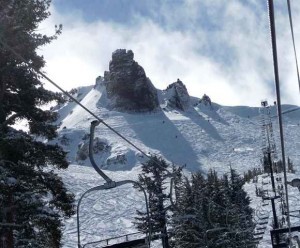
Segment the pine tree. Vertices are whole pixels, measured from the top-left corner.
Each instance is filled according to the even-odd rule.
[[[183,190],[184,194],[182,199],[178,200],[177,209],[180,211],[179,220],[174,228],[177,232],[174,238],[175,239],[174,243],[175,243],[174,247],[182,248],[186,247],[191,248],[203,247],[206,245],[205,240],[205,232],[209,227],[208,217],[209,211],[208,203],[205,194],[207,181],[201,173],[196,173],[192,175],[190,182],[186,179]]]
[[[65,169],[69,166],[65,158],[66,153],[58,145],[50,145],[40,140],[52,140],[56,135],[56,126],[52,124],[57,117],[54,112],[42,110],[41,105],[54,101],[61,102],[63,99],[60,94],[54,93],[45,89],[37,73],[29,68],[2,45],[0,44],[0,167],[0,227],[0,236],[7,248],[18,247],[61,247],[62,227],[62,221],[64,217],[70,217],[74,212],[74,196],[68,192],[61,179],[55,174],[54,169]],[[42,56],[38,55],[36,51],[39,47],[52,41],[61,31],[60,27],[54,36],[46,36],[36,32],[39,24],[49,16],[48,8],[51,0],[7,0],[0,2],[0,39],[24,57],[33,68],[40,69],[44,66],[45,62]],[[20,120],[28,121],[28,132],[17,130],[12,126]]]
[[[234,236],[234,239],[237,246],[240,247],[244,246],[253,240],[253,233],[252,210],[249,205],[250,203],[250,199],[247,195],[247,193],[243,190],[243,186],[245,182],[236,172],[235,170],[231,169],[230,172],[230,177],[228,186],[229,186],[228,191],[230,202],[231,226],[236,232]]]
[[[169,248],[169,239],[167,231],[167,225],[168,215],[167,210],[165,206],[169,200],[169,196],[166,190],[166,186],[165,186],[168,173],[167,171],[168,165],[165,160],[159,158],[155,156],[152,156],[147,163],[143,164],[142,168],[142,172],[139,176],[139,182],[146,190],[149,196],[149,200],[150,220],[147,219],[147,215],[143,212],[137,211],[137,215],[135,224],[139,230],[145,233],[149,232],[149,226],[151,226],[151,234],[160,234],[162,242],[164,248]]]
[[[193,174],[190,182],[186,180],[181,190],[182,192],[179,196],[176,209],[173,216],[174,242],[174,247],[178,248],[214,247],[218,248],[243,247],[252,240],[252,211],[249,205],[250,201],[242,187],[245,182],[238,176],[234,170],[231,170],[230,177],[226,175],[220,178],[215,171],[210,170],[206,178],[200,173]]]

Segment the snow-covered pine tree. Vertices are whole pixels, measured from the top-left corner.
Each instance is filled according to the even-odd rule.
[[[71,216],[74,212],[74,196],[68,192],[61,179],[54,172],[54,168],[63,169],[68,167],[64,151],[59,146],[46,144],[40,140],[54,138],[56,134],[56,126],[52,124],[56,119],[56,114],[52,112],[43,110],[39,107],[52,101],[62,101],[62,95],[45,90],[39,76],[34,70],[30,69],[2,45],[0,45],[0,166],[0,236],[6,247],[61,247],[62,227],[62,218]],[[42,56],[38,55],[36,51],[39,47],[52,41],[60,31],[59,28],[54,36],[47,36],[36,32],[39,23],[49,16],[48,8],[51,0],[7,0],[0,2],[0,39],[6,43],[25,58],[34,68],[40,69],[44,66],[45,62]],[[18,130],[12,126],[20,120],[28,121],[28,132]]]
[[[209,210],[209,225],[211,230],[216,228],[216,231],[212,231],[208,241],[210,247],[241,247],[249,245],[253,238],[252,231],[253,233],[252,210],[249,205],[250,203],[249,198],[243,189],[244,181],[232,168],[230,171],[230,176],[225,174],[219,179],[215,171],[211,171],[208,175],[207,180],[207,185],[206,198],[208,202],[211,202]],[[218,227],[221,231],[217,231]]]
[[[226,234],[228,231],[228,216],[230,206],[229,205],[229,200],[227,195],[222,181],[214,170],[210,170],[208,174],[205,186],[203,192],[204,204],[206,211],[203,215],[203,218],[207,224],[205,232],[206,240],[206,245],[209,247],[230,247],[230,242]]]
[[[232,222],[231,225],[232,229],[234,229],[236,233],[235,236],[235,241],[237,246],[241,247],[247,245],[253,241],[253,229],[254,225],[252,219],[252,215],[253,211],[250,206],[250,199],[246,192],[244,191],[243,186],[245,182],[243,178],[238,175],[234,169],[231,169],[230,172],[229,185],[228,183],[229,189],[228,191],[231,204],[230,210]]]
[[[176,248],[195,248],[204,246],[204,235],[203,235],[206,225],[203,221],[203,200],[204,200],[201,189],[203,190],[205,179],[200,173],[197,173],[192,176],[191,182],[186,178],[183,179],[183,183],[180,189],[180,193],[177,197],[177,203],[172,217],[173,229],[174,236],[173,237],[173,246]]]
[[[146,190],[148,194],[149,199],[150,221],[147,218],[146,213],[137,210],[137,216],[135,219],[135,224],[139,230],[145,233],[149,231],[149,225],[151,226],[151,230],[152,234],[160,234],[163,248],[170,248],[167,227],[168,215],[166,205],[169,200],[169,196],[166,192],[166,187],[165,185],[168,173],[167,171],[168,165],[166,161],[162,159],[155,156],[152,156],[147,162],[143,164],[142,168],[142,172],[139,176],[139,182]]]
[[[249,244],[252,239],[252,211],[249,205],[249,199],[242,187],[244,182],[233,169],[230,173],[230,179],[226,174],[221,178],[218,177],[216,171],[210,170],[206,178],[199,172],[192,175],[191,182],[186,181],[183,186],[182,191],[177,202],[177,206],[173,216],[174,243],[174,247],[178,248],[189,247],[187,248],[206,247],[222,247],[227,248],[232,247],[243,247]]]

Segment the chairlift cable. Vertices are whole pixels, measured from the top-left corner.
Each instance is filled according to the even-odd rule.
[[[152,155],[150,155],[145,152],[140,148],[119,132],[108,124],[102,119],[100,118],[94,113],[82,104],[75,98],[69,93],[62,88],[42,72],[38,69],[28,63],[26,59],[21,55],[18,53],[11,47],[0,38],[0,44],[1,44],[6,48],[22,62],[26,64],[28,68],[33,69],[33,70],[44,78],[58,89],[65,95],[69,97],[71,99],[82,108],[94,117],[101,123],[130,145],[140,152],[146,157],[150,159]],[[172,173],[166,169],[165,168],[163,169],[167,172],[168,176],[174,176],[174,173]],[[159,167],[160,165],[156,163]]]
[[[282,112],[282,116],[284,114],[287,114],[295,111],[300,110],[300,107],[294,107],[296,108],[291,108],[286,110]],[[279,116],[277,114],[272,116],[271,117],[271,118],[275,118]]]
[[[274,73],[277,102],[277,106],[278,118],[280,135],[281,151],[283,167],[284,177],[285,192],[286,196],[287,212],[287,221],[289,232],[289,239],[291,236],[291,226],[289,214],[289,201],[288,196],[287,179],[287,175],[285,159],[285,148],[284,144],[283,127],[282,119],[281,100],[280,92],[279,77],[278,64],[277,51],[276,36],[276,32],[274,14],[274,9],[273,0],[268,0],[268,11],[270,24],[271,38],[272,49]]]
[[[1,36],[0,39],[0,44],[1,44],[5,47],[22,62],[30,68],[40,75],[57,88],[64,94],[74,101],[77,104],[94,117],[101,123],[104,125],[133,147],[143,154],[145,156],[150,159],[152,157],[149,155],[140,148],[133,143],[116,130],[105,122],[105,121],[100,118],[94,113],[82,104],[75,98],[69,93],[63,89],[57,84],[42,72],[39,69],[35,68],[26,61],[25,58],[18,53],[1,39]],[[102,170],[94,168],[101,177],[109,184],[117,184],[112,180],[102,171]],[[167,169],[163,168],[167,173],[169,177],[171,177],[171,183],[170,181],[171,186],[170,197],[171,205],[173,205],[172,192],[174,180],[172,180],[173,176],[174,178],[174,173],[169,172]],[[160,164],[156,163],[159,167],[161,167]],[[138,185],[137,181],[135,183]]]
[[[102,119],[100,118],[90,110],[82,104],[75,98],[69,93],[63,89],[57,84],[42,72],[40,70],[29,64],[25,58],[14,50],[14,49],[7,44],[0,38],[0,43],[5,47],[12,53],[22,62],[26,64],[26,65],[44,78],[58,89],[64,94],[74,101],[75,103],[81,107],[109,129],[119,136],[121,138],[140,152],[144,155],[149,158],[152,157],[138,147],[128,139],[125,137],[119,132],[109,125]]]
[[[292,14],[290,0],[287,0],[288,12],[289,16],[289,20],[291,32],[293,45],[294,54],[296,66],[297,75],[299,90],[300,93],[300,80],[298,64],[296,48],[295,43],[294,30],[293,25]]]

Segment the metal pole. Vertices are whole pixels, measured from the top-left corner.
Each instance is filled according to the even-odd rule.
[[[287,220],[289,231],[289,239],[291,236],[291,226],[289,214],[289,202],[288,195],[287,180],[287,176],[285,158],[285,153],[284,140],[283,129],[282,118],[281,101],[280,90],[279,81],[278,62],[277,55],[276,34],[275,22],[274,15],[274,9],[273,0],[268,0],[269,8],[270,30],[271,28],[271,40],[272,46],[273,62],[275,79],[275,83],[277,100],[277,110],[280,133],[280,137],[281,147],[282,158],[284,177],[285,192],[286,196],[287,212]]]
[[[276,191],[274,178],[272,164],[271,153],[272,152],[268,151],[268,160],[270,167],[271,180],[272,184],[272,188],[275,196],[276,196]],[[270,145],[269,148],[270,150]]]
[[[272,209],[274,222],[274,226],[275,228],[273,229],[278,229],[279,225],[278,227],[278,221],[276,211],[275,205],[274,198],[271,198]],[[277,233],[275,237],[276,239],[276,243],[278,244],[280,243],[280,239],[278,234]]]

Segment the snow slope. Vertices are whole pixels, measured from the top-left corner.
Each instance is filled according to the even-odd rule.
[[[188,171],[202,170],[205,174],[210,168],[216,169],[220,175],[229,171],[229,165],[241,173],[251,168],[259,166],[262,155],[261,146],[261,130],[259,108],[240,106],[233,107],[223,106],[213,103],[212,106],[202,104],[194,105],[199,101],[195,98],[190,99],[193,105],[185,112],[170,108],[164,103],[163,92],[159,92],[161,109],[151,113],[123,113],[106,109],[108,101],[103,85],[99,84],[93,87],[80,88],[75,96],[83,104],[108,124],[127,138],[146,153],[156,154],[162,156],[170,162],[179,165],[185,165]],[[83,200],[80,215],[82,219],[82,243],[104,239],[129,233],[136,231],[131,221],[137,209],[143,209],[143,195],[130,186],[124,186],[108,191],[95,193],[88,196]],[[85,190],[104,182],[92,168],[88,159],[79,158],[78,153],[88,142],[90,122],[94,120],[91,116],[73,102],[69,102],[55,109],[60,114],[59,125],[59,138],[53,142],[59,143],[69,152],[68,157],[72,164],[66,172],[59,172],[67,186],[74,192],[78,200]],[[98,137],[107,149],[95,152],[96,161],[114,180],[135,179],[139,171],[140,165],[146,158],[123,140],[106,127],[100,124],[96,129],[95,137]],[[300,110],[284,115],[284,129],[286,153],[293,161],[297,171],[299,160],[298,151],[300,147],[299,125],[300,121]],[[76,247],[77,242],[76,221],[75,215],[66,222],[64,234],[64,247]],[[255,210],[262,207],[261,198],[255,197],[255,184],[246,184],[245,188],[252,199],[252,206]],[[271,216],[259,247],[271,247],[269,233]],[[292,205],[296,207],[296,203],[300,198],[298,190],[294,188],[290,190],[294,198]],[[273,127],[278,148],[279,138],[278,125],[274,118]],[[294,108],[297,106],[284,105],[283,111]],[[270,206],[263,206],[263,212],[270,213]],[[276,115],[276,108],[272,106],[272,115]],[[292,223],[297,224],[300,218],[294,218]],[[88,151],[82,149],[83,153]]]
[[[270,200],[264,200],[260,197],[256,196],[255,189],[257,187],[262,187],[262,182],[266,183],[263,187],[264,190],[268,190],[269,197],[272,195],[272,188],[270,178],[267,174],[259,175],[257,183],[246,183],[244,188],[252,200],[250,205],[254,211],[254,221],[256,224],[255,233],[263,232],[263,234],[255,237],[259,237],[263,238],[259,241],[258,248],[265,248],[272,247],[270,233],[272,229],[273,223],[273,215],[272,208]],[[290,215],[291,227],[300,226],[300,205],[299,207],[300,196],[299,189],[295,187],[288,185],[289,199],[289,205]],[[280,210],[281,198],[275,200],[275,204],[277,217],[279,223],[283,222],[283,217],[281,209]],[[296,174],[288,174],[288,182],[295,178],[299,178],[299,172]],[[300,232],[292,232],[291,237],[299,236]],[[279,177],[283,178],[283,173],[278,173],[280,174],[275,174],[275,178]],[[285,226],[287,225],[287,221],[285,217],[284,222]],[[291,239],[295,243],[292,243],[296,245],[295,239]],[[260,225],[261,221],[266,223]],[[262,220],[265,216],[267,220]],[[277,188],[277,182],[275,182],[276,186]]]
[[[167,107],[161,98],[161,110],[150,113],[123,113],[115,111],[111,111],[106,108],[107,102],[105,90],[103,85],[96,85],[80,96],[81,103],[95,113],[108,124],[127,138],[146,153],[156,154],[162,156],[170,162],[179,165],[186,165],[187,170],[194,171],[201,170],[205,173],[209,168],[214,168],[219,171],[226,171],[229,165],[241,172],[259,165],[261,156],[261,130],[259,108],[243,106],[231,107],[216,104],[208,105],[200,104],[191,107],[186,111],[181,111]],[[59,138],[54,142],[60,142],[69,152],[69,160],[73,163],[85,165],[90,165],[88,159],[77,159],[78,145],[88,142],[87,136],[89,132],[90,123],[93,119],[88,113],[70,101],[57,111],[61,116],[60,121]],[[109,147],[109,151],[96,153],[96,157],[102,167],[111,170],[129,170],[138,165],[143,159],[141,154],[107,128],[101,124],[96,130],[95,136],[105,141]],[[299,160],[296,152],[300,147],[299,125],[300,121],[300,110],[285,114],[284,123],[286,142],[286,152],[297,164]],[[278,142],[278,124],[274,118],[274,126],[275,138]],[[285,105],[282,110],[294,108],[295,106]],[[276,115],[276,107],[271,107],[272,113]],[[62,137],[66,138],[68,142],[61,142]],[[197,102],[197,98],[192,98],[193,102]],[[123,161],[117,160],[123,156]]]
[[[120,187],[113,189],[91,193],[84,197],[82,201],[80,211],[81,229],[81,241],[83,245],[89,242],[103,240],[109,238],[137,232],[132,222],[134,218],[136,210],[145,210],[143,194],[129,185],[125,185]],[[263,180],[270,182],[263,187],[271,192],[271,185],[270,180],[265,174],[258,177],[258,183],[249,182],[245,184],[244,188],[251,199],[251,206],[254,211],[254,221],[257,223],[256,228],[264,227],[263,232],[258,248],[271,248],[270,231],[272,227],[272,218],[271,203],[268,201],[263,201],[261,197],[257,197],[255,191],[256,186],[261,187]],[[77,201],[84,192],[90,188],[103,184],[104,180],[95,172],[93,168],[76,165],[70,165],[68,170],[59,172],[65,183],[76,196]],[[64,244],[64,248],[72,248],[77,246],[77,235],[76,214],[73,217],[65,222],[65,227],[63,239]],[[300,194],[298,189],[288,186],[290,199],[290,211],[297,210],[292,214],[296,217],[291,217],[292,226],[300,225],[300,210],[299,206]],[[139,167],[132,170],[119,172],[105,171],[113,180],[118,181],[129,179],[135,180],[139,172]],[[278,219],[281,220],[282,216],[279,207],[280,199],[276,200]],[[288,182],[295,178],[299,178],[299,174],[288,174]],[[267,224],[261,225],[258,224],[261,217],[267,217]],[[156,242],[151,247],[161,247],[160,243]],[[292,237],[299,233],[293,232]],[[88,247],[101,247],[93,245]],[[133,237],[142,237],[138,235]]]
[[[144,210],[145,208],[143,203],[144,201],[143,194],[135,189],[130,185],[125,185],[114,189],[92,193],[83,198],[80,210],[82,244],[93,241],[101,240],[130,233],[138,231],[133,226],[132,221],[137,209],[138,210]],[[74,165],[70,165],[69,169],[64,172],[59,172],[68,188],[75,194],[77,201],[82,194],[87,190],[95,186],[103,184],[104,180],[95,172],[93,168]],[[70,219],[65,222],[64,239],[64,247],[66,248],[77,247],[77,233],[76,214]],[[138,170],[134,170],[130,171],[123,171],[122,173],[105,171],[113,180],[118,181],[129,179],[133,180],[137,178]]]

